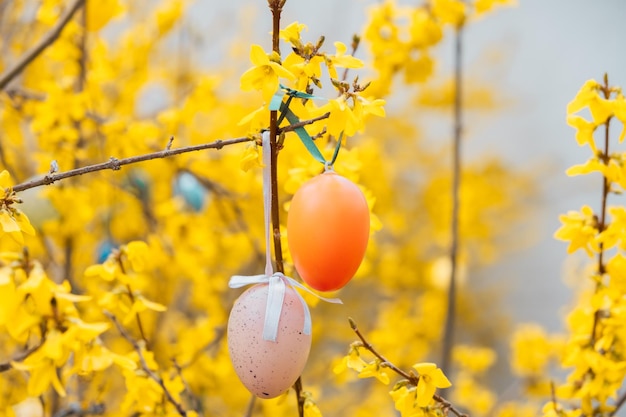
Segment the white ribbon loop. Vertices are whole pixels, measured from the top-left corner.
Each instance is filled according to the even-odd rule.
[[[271,276],[264,275],[244,276],[238,275],[232,276],[229,282],[229,288],[240,288],[248,285],[268,283],[268,297],[267,301],[263,332],[263,339],[269,341],[276,341],[279,326],[279,322],[285,295],[287,285],[291,287],[302,304],[304,315],[303,333],[310,336],[312,329],[312,321],[310,311],[304,299],[295,288],[300,288],[320,299],[324,301],[336,304],[342,304],[341,300],[337,298],[328,298],[320,296],[292,278],[288,277],[278,271]]]
[[[263,183],[266,259],[265,274],[250,276],[235,275],[230,278],[229,288],[239,288],[254,284],[269,283],[263,332],[263,340],[276,342],[280,319],[287,285],[291,287],[303,306],[304,317],[303,332],[306,336],[311,334],[312,326],[311,314],[307,304],[296,288],[302,289],[324,301],[337,304],[342,304],[342,300],[335,298],[326,298],[317,294],[295,280],[279,272],[274,273],[271,259],[270,240],[271,184],[270,173],[271,165],[269,131],[264,131],[262,135],[263,153]]]

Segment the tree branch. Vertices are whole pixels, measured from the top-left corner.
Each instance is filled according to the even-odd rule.
[[[19,58],[17,62],[10,68],[0,75],[0,91],[4,89],[8,83],[14,79],[18,75],[38,56],[50,45],[58,38],[63,29],[68,23],[80,7],[84,4],[85,0],[75,0],[66,10],[54,27],[32,48]]]
[[[271,215],[276,266],[277,272],[284,272],[280,227],[280,210],[278,194],[277,166],[278,154],[278,148],[277,137],[280,132],[278,125],[278,118],[277,111],[270,111],[270,136],[271,168],[270,172],[271,192]],[[280,23],[282,11],[285,4],[286,0],[268,0],[268,4],[272,14],[272,50],[280,56]],[[302,395],[303,389],[301,375],[296,381],[293,386],[297,399],[298,417],[304,417],[304,399]]]
[[[17,362],[22,361],[39,349],[45,342],[45,337],[42,337],[38,344],[31,347],[17,355],[10,361],[4,363],[0,363],[0,373],[12,369],[11,362]]]
[[[93,404],[86,408],[81,408],[80,404],[74,403],[67,408],[59,411],[55,413],[53,417],[58,417],[81,416],[96,415],[100,415],[104,414],[106,410],[104,404]]]
[[[461,147],[462,125],[462,37],[463,23],[457,26],[455,34],[455,72],[454,123],[452,189],[451,237],[450,256],[451,271],[448,292],[448,303],[442,348],[442,369],[444,373],[451,373],[451,353],[454,342],[454,333],[456,321],[456,309],[459,241],[459,219],[460,203],[459,199],[461,178]]]
[[[384,366],[390,369],[400,376],[408,381],[412,386],[417,386],[419,380],[419,376],[412,373],[409,373],[399,368],[388,360],[373,347],[365,338],[358,328],[355,321],[351,318],[348,318],[351,328],[360,339],[363,347],[381,361],[381,366]],[[434,400],[442,405],[444,409],[448,410],[458,417],[468,417],[468,415],[463,413],[454,407],[450,402],[440,395],[435,394],[433,397]]]
[[[618,412],[621,408],[626,402],[626,391],[619,396],[619,397],[614,406],[614,407],[613,411],[608,415],[611,417],[616,416]]]
[[[219,150],[226,146],[251,141],[252,139],[248,137],[237,138],[224,140],[218,140],[206,144],[196,145],[172,149],[167,149],[147,154],[121,159],[111,157],[109,161],[57,173],[48,173],[44,177],[22,183],[12,187],[13,191],[18,192],[44,185],[49,185],[64,179],[102,170],[120,170],[122,166],[155,159],[160,159],[169,157],[180,154],[208,149],[215,149]]]
[[[173,396],[166,386],[162,379],[153,371],[149,367],[143,355],[142,349],[138,343],[125,329],[119,322],[115,316],[108,311],[104,311],[104,313],[115,325],[121,335],[125,339],[131,344],[138,355],[141,367],[144,372],[161,387],[167,399],[175,408],[179,415],[186,417],[188,412],[183,407]]]
[[[330,112],[328,112],[320,116],[307,120],[302,121],[289,125],[286,126],[282,128],[278,128],[278,133],[283,133],[293,131],[301,127],[303,127],[314,123],[321,120],[326,119],[330,116]]]

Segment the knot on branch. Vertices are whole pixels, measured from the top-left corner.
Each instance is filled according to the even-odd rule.
[[[110,157],[109,161],[112,170],[117,171],[121,169],[121,165],[119,160],[118,159],[114,157]]]

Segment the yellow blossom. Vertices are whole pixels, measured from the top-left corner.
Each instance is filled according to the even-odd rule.
[[[332,79],[338,79],[338,75],[335,67],[348,68],[360,68],[364,65],[362,61],[346,53],[347,51],[347,47],[344,43],[340,42],[335,42],[336,54],[334,55],[327,55],[328,70]]]
[[[582,146],[586,144],[590,146],[593,152],[596,153],[597,149],[593,135],[596,128],[595,124],[584,119],[583,117],[569,114],[567,116],[567,124],[577,129],[576,135],[576,139],[579,145]]]
[[[482,373],[492,366],[496,359],[496,355],[493,349],[482,347],[477,347],[465,345],[458,345],[453,348],[452,356],[455,362],[460,364],[461,367],[470,371],[473,373]]]
[[[497,5],[506,6],[504,5],[508,5],[512,6],[517,4],[515,0],[476,0],[474,3],[474,7],[478,15],[483,14],[488,12],[492,9]]]
[[[438,387],[439,388],[447,388],[452,385],[441,369],[439,369],[435,363],[419,363],[412,366],[418,372],[419,380],[416,388],[417,396],[417,405],[420,407],[426,407],[431,401]]]
[[[613,111],[616,118],[621,121],[623,127],[621,133],[619,137],[619,142],[623,142],[623,141],[626,136],[626,100],[623,94],[619,93],[613,102],[612,101],[613,107]]]
[[[262,167],[262,154],[258,150],[258,146],[255,144],[251,144],[246,147],[242,156],[240,160],[240,167],[243,171],[247,171],[254,167]]]
[[[441,22],[458,26],[464,23],[466,16],[466,6],[464,2],[459,0],[432,0],[432,9],[433,13]]]
[[[604,98],[599,96],[599,84],[594,80],[588,80],[579,91],[575,97],[567,106],[567,114],[573,114],[581,110],[587,106],[592,114],[593,122],[597,125],[603,124],[613,114],[613,108],[610,101]]]
[[[593,211],[590,207],[586,205],[582,207],[580,212],[570,211],[565,215],[561,215],[559,218],[562,224],[561,228],[554,233],[555,238],[569,242],[568,253],[572,253],[581,248],[591,257],[594,252],[598,250],[597,243],[595,239],[598,233],[597,222]]]
[[[272,60],[259,45],[251,45],[250,60],[254,67],[246,71],[241,77],[241,89],[245,91],[258,90],[262,91],[263,98],[268,101],[278,89],[279,83],[279,77],[295,80],[295,76],[276,61],[278,57],[272,57]]]
[[[389,384],[390,380],[389,376],[385,369],[381,365],[379,360],[375,360],[365,365],[360,371],[358,375],[359,378],[365,378],[374,377],[384,384]]]
[[[308,29],[306,25],[296,21],[290,24],[285,28],[280,30],[280,35],[279,33],[280,38],[286,41],[296,45],[300,42],[300,34],[302,31]]]

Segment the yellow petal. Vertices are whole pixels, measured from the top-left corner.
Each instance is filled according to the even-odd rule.
[[[10,187],[11,185],[11,180],[9,172],[7,170],[3,170],[0,174],[0,188],[5,189]]]
[[[253,44],[250,51],[250,60],[255,66],[259,66],[266,65],[270,63],[269,59],[267,55],[261,46]]]
[[[447,388],[451,386],[452,385],[441,369],[438,368],[433,372],[430,375],[433,384],[438,388]]]
[[[277,63],[273,62],[268,63],[272,69],[273,69],[277,76],[284,78],[288,78],[288,79],[292,80],[296,79],[295,75],[281,65]]]
[[[13,214],[13,216],[17,223],[21,231],[30,235],[33,236],[36,234],[35,230],[32,226],[27,216],[21,211],[16,209]]]
[[[3,209],[0,212],[0,226],[2,227],[3,231],[7,233],[20,232],[20,228],[18,224],[15,220],[9,213],[7,210]]]
[[[148,300],[143,297],[138,297],[136,301],[144,306],[143,310],[148,309],[159,312],[167,311],[167,307],[159,303]]]
[[[419,407],[424,407],[428,406],[431,401],[436,390],[435,385],[430,383],[426,382],[425,377],[421,377],[418,382],[417,389],[417,400],[416,402]]]

